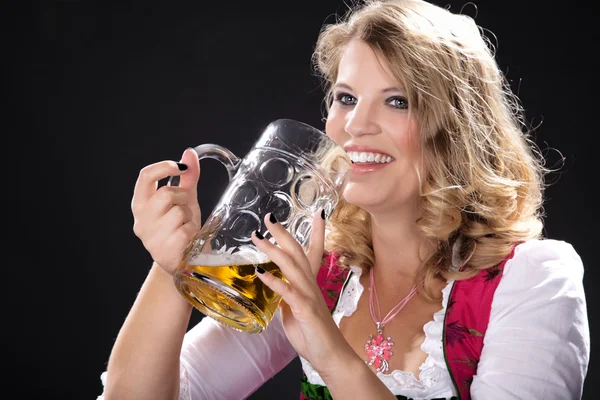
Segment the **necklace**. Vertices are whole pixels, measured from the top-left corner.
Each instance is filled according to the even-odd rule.
[[[373,268],[370,268],[370,285],[369,306],[371,317],[376,325],[377,333],[374,337],[372,334],[364,346],[369,360],[364,361],[370,366],[374,365],[377,371],[385,373],[389,370],[389,360],[393,352],[391,351],[394,344],[390,336],[386,338],[383,335],[383,330],[386,324],[394,318],[406,305],[417,292],[416,284],[413,286],[408,294],[395,306],[389,311],[385,318],[381,319],[380,314],[380,306],[374,283]],[[377,315],[375,315],[374,304],[374,298],[377,309]]]

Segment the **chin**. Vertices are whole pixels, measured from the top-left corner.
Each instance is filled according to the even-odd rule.
[[[385,214],[401,212],[405,209],[414,210],[414,206],[418,203],[419,199],[418,192],[407,192],[403,190],[398,191],[398,185],[392,185],[395,189],[388,188],[388,190],[380,185],[376,188],[365,188],[364,185],[349,182],[346,186],[343,195],[344,200],[348,203],[357,206],[371,214]]]
[[[355,205],[367,211],[372,209],[381,207],[384,203],[387,196],[379,190],[365,190],[365,188],[352,183],[348,183],[345,188],[343,195],[346,202],[350,204]]]

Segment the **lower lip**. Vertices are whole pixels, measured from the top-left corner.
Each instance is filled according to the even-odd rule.
[[[353,163],[352,166],[352,172],[359,173],[367,173],[377,171],[385,167],[391,163]]]

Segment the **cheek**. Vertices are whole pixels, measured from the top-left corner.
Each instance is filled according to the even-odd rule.
[[[409,122],[406,130],[403,134],[398,136],[395,141],[397,145],[405,154],[405,156],[413,160],[417,160],[420,158],[421,150],[421,141],[419,127],[418,123],[413,120]]]
[[[393,137],[394,144],[401,154],[403,159],[403,168],[409,168],[416,174],[417,170],[421,178],[425,176],[426,170],[424,163],[419,127],[417,123],[410,123],[405,131]]]
[[[329,111],[325,126],[325,133],[334,140],[337,144],[343,145],[343,144],[347,135],[345,132],[345,123],[343,115],[338,111],[334,107]]]
[[[418,137],[405,133],[392,138],[396,147],[404,158],[412,163],[420,158],[420,151],[421,147]]]

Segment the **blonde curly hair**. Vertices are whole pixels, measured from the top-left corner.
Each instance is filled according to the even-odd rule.
[[[336,81],[339,62],[346,45],[351,39],[360,38],[389,63],[392,73],[406,91],[411,112],[415,112],[420,124],[420,139],[427,176],[421,177],[421,212],[416,222],[428,241],[434,244],[435,252],[422,263],[417,282],[420,291],[430,300],[439,300],[441,294],[432,292],[433,279],[458,280],[475,276],[481,270],[497,265],[509,254],[516,243],[541,236],[542,231],[544,175],[547,171],[540,153],[531,139],[518,98],[514,95],[495,60],[495,49],[470,16],[460,15],[421,0],[400,0],[378,1],[368,0],[352,9],[342,20],[324,27],[319,36],[313,57],[316,73],[324,79],[327,109],[332,101],[331,87]],[[339,253],[341,264],[360,266],[367,269],[376,262],[372,245],[369,213],[342,200],[335,209],[328,223],[327,251]],[[452,267],[452,255],[455,244],[464,263],[460,268]]]

